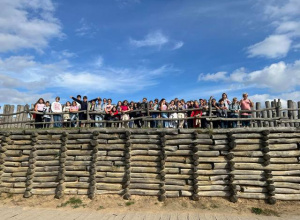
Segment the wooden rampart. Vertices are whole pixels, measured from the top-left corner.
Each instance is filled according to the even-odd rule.
[[[0,132],[1,141],[0,156],[0,190],[7,193],[22,194],[26,197],[34,195],[53,195],[58,198],[64,195],[88,195],[91,199],[100,194],[118,194],[125,199],[129,199],[131,195],[141,195],[156,196],[162,201],[169,197],[190,197],[195,200],[207,196],[213,196],[225,197],[235,203],[239,198],[262,199],[274,204],[278,200],[300,200],[300,128],[283,128],[246,128],[209,130],[189,129],[95,129],[87,128],[63,130],[55,129],[9,130]]]

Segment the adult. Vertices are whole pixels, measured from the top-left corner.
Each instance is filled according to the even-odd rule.
[[[251,111],[251,109],[253,106],[253,102],[249,99],[248,98],[248,93],[243,93],[243,99],[241,100],[240,101],[241,110]],[[251,112],[242,112],[241,114],[241,118],[251,118]],[[250,120],[246,120],[248,121],[242,121],[242,126],[245,127],[250,127]]]
[[[105,111],[104,110],[105,106],[103,105],[102,100],[103,99],[99,98],[97,103],[95,109],[96,112],[100,114],[96,114],[95,117],[96,122],[95,125],[97,127],[104,127],[104,123],[98,123],[98,122],[103,120],[104,119],[104,115]]]
[[[191,113],[191,117],[194,117],[193,122],[193,126],[194,128],[198,128],[201,127],[201,119],[200,119],[202,115],[202,110],[193,110]],[[194,108],[196,108],[196,109],[200,107],[198,102],[196,99],[194,103]]]
[[[232,102],[229,107],[230,112],[231,110],[230,117],[233,118],[238,118],[239,116],[239,112],[241,109],[241,108],[238,102],[236,97],[234,97]],[[237,126],[237,121],[232,121],[231,126],[229,127],[236,128]]]
[[[168,110],[174,111],[175,112],[171,112],[169,115],[169,118],[172,119],[178,118],[176,117],[178,116],[176,110],[177,112],[177,106],[175,105],[175,101],[173,100],[172,99],[168,107]],[[169,125],[170,128],[177,128],[177,120],[170,120]]]
[[[130,109],[128,105],[128,101],[126,100],[124,100],[120,108],[121,114],[122,112],[121,116],[121,120],[129,120],[129,113]],[[122,125],[123,129],[124,127],[127,128],[129,127],[129,123],[127,122],[123,122]]]
[[[166,100],[163,98],[160,102],[160,109],[161,111],[165,111],[169,108],[168,107],[166,103]],[[165,120],[163,122],[163,127],[168,128],[169,126],[169,121]],[[162,112],[161,115],[162,118],[168,118],[168,113],[166,112]]]

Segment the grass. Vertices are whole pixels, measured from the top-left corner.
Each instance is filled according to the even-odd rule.
[[[275,216],[279,217],[280,216],[279,213],[275,211],[270,209],[266,209],[264,210],[260,208],[252,207],[251,210],[251,212],[257,215],[262,215],[271,216]]]
[[[73,209],[81,207],[85,208],[86,205],[84,204],[83,203],[81,199],[79,198],[71,197],[73,198],[70,198],[67,202],[63,203],[59,206],[56,207],[67,207],[65,206],[69,205],[73,208],[75,208]]]
[[[99,206],[97,210],[105,209],[103,206]]]
[[[134,201],[129,201],[125,203],[126,206],[130,206],[134,204]]]

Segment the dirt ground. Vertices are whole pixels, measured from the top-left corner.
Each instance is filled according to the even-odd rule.
[[[182,212],[219,213],[245,215],[252,215],[254,211],[261,215],[277,216],[284,217],[300,215],[300,201],[279,201],[274,205],[270,205],[262,200],[257,200],[239,199],[237,203],[232,203],[224,198],[217,198],[203,197],[198,201],[193,201],[188,198],[169,198],[164,202],[159,202],[156,197],[144,196],[132,196],[130,200],[123,200],[119,195],[99,195],[94,198],[96,199],[91,200],[86,196],[65,196],[61,199],[56,199],[52,196],[33,196],[30,198],[25,199],[22,195],[17,195],[2,193],[0,197],[0,206],[15,206],[41,208],[60,209],[92,210],[102,212],[137,212],[169,212],[171,211]]]

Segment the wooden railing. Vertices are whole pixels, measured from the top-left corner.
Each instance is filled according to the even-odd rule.
[[[193,119],[196,117],[187,117],[187,115],[183,118],[152,118],[152,114],[158,113],[158,115],[161,113],[187,113],[191,111],[201,110],[207,114],[200,118],[206,120],[208,128],[213,128],[213,123],[217,121],[224,121],[229,122],[236,121],[239,128],[242,121],[250,121],[251,127],[298,127],[300,124],[300,101],[296,102],[289,100],[287,102],[287,108],[282,108],[281,100],[265,101],[265,108],[261,108],[261,102],[256,102],[251,110],[243,110],[239,111],[239,118],[221,117],[216,117],[216,109],[212,107],[210,101],[208,108],[195,108],[180,110],[165,110],[167,111],[152,110],[148,108],[140,110],[131,111],[131,113],[136,112],[143,114],[144,116],[132,118],[128,120],[106,120],[96,121],[91,119],[90,116],[95,115],[103,115],[106,113],[102,113],[93,111],[77,111],[87,114],[87,120],[81,120],[81,123],[85,123],[88,127],[95,123],[116,124],[121,127],[130,122],[141,120],[144,127],[150,127],[150,121],[156,121],[159,123],[163,121],[179,121]],[[3,114],[0,114],[0,128],[4,129],[7,128],[31,128],[38,124],[49,125],[53,127],[54,122],[52,116],[50,122],[42,122],[36,123],[32,116],[34,114],[44,115],[42,113],[33,111],[33,106],[25,105],[26,106],[18,105],[15,113],[14,111],[15,107],[14,105],[4,105]],[[62,115],[62,120],[60,123],[63,123],[63,114],[68,114],[68,112],[62,112],[60,113],[45,113],[48,115]],[[241,118],[240,115],[245,112],[251,113],[251,118]],[[229,116],[230,114],[231,110],[227,110]],[[119,113],[120,116],[125,113]],[[80,120],[76,120],[77,124]],[[66,122],[70,124],[70,121]]]

